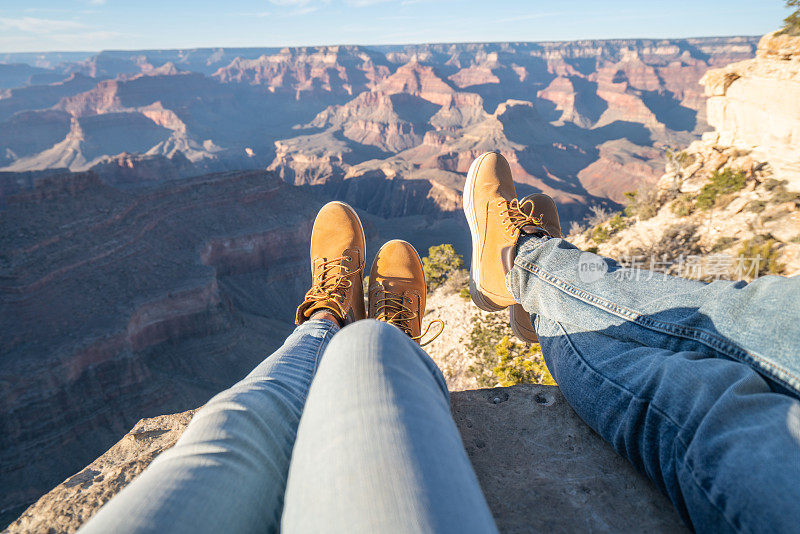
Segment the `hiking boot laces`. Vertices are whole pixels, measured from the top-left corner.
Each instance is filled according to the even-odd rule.
[[[506,231],[510,233],[516,233],[521,232],[524,227],[531,225],[544,231],[541,226],[542,222],[542,217],[537,218],[532,215],[534,207],[533,201],[529,199],[520,204],[516,198],[509,201],[504,199],[499,200],[497,204],[501,209],[500,214],[503,219],[503,224]],[[529,205],[531,216],[524,212],[524,208]]]
[[[352,261],[351,256],[347,255],[321,262],[316,267],[311,287],[304,297],[304,303],[331,301],[336,304],[341,318],[345,317],[344,303],[347,296],[347,292],[352,286],[352,281],[348,276],[362,272],[361,267],[351,271],[344,265],[344,261]]]
[[[398,327],[414,341],[419,341],[421,346],[426,346],[437,338],[442,332],[444,328],[444,322],[439,319],[433,320],[419,336],[412,336],[411,321],[417,318],[418,314],[409,307],[405,302],[412,303],[411,299],[401,296],[395,295],[384,290],[384,296],[376,301],[376,319],[382,321],[392,324]],[[431,338],[423,343],[421,340],[430,330],[434,323],[440,324],[439,331]]]

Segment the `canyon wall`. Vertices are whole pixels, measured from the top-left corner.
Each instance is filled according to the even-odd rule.
[[[126,187],[226,170],[269,168],[291,183],[318,186],[373,174],[375,169],[390,168],[395,180],[426,180],[439,198],[458,198],[470,160],[484,150],[501,150],[512,162],[522,193],[544,191],[566,205],[564,221],[582,218],[589,204],[617,205],[639,183],[657,181],[664,147],[687,144],[705,132],[705,98],[697,82],[707,69],[753,57],[756,40],[750,37],[691,39],[586,41],[555,43],[486,43],[384,46],[329,46],[276,49],[217,49],[111,52],[90,55],[2,55],[0,68],[0,112],[0,170],[17,172],[65,167],[75,171],[96,170],[105,182]],[[355,187],[338,185],[326,191],[348,191]]]
[[[708,97],[708,122],[717,131],[706,134],[704,140],[726,146],[735,146],[753,150],[755,156],[768,161],[782,178],[788,181],[793,189],[800,190],[800,105],[800,38],[775,32],[764,36],[759,43],[755,59],[734,63],[723,68],[709,71],[703,79]]]
[[[140,417],[194,406],[241,377],[279,344],[290,330],[294,308],[309,282],[307,244],[313,218],[321,202],[264,171],[213,174],[134,192],[118,190],[105,185],[95,173],[0,174],[3,187],[0,242],[0,414],[0,477],[3,481],[0,510],[23,506],[81,463],[107,448]]]

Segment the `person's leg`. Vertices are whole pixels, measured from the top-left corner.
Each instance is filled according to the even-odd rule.
[[[366,316],[361,279],[366,253],[364,232],[356,211],[342,202],[330,202],[319,210],[312,230],[310,250],[312,285],[296,312],[297,328],[280,349],[261,364],[242,381],[212,399],[197,413],[176,445],[158,457],[136,480],[113,499],[83,528],[84,532],[170,532],[203,533],[273,532],[278,531],[286,479],[297,427],[309,387],[324,349],[340,325]]]
[[[144,472],[109,502],[80,531],[85,533],[132,532],[185,532],[189,534],[229,532],[277,532],[283,501],[283,495],[296,431],[311,382],[324,350],[339,327],[335,322],[314,319],[299,326],[280,348],[257,367],[243,380],[212,398],[194,417],[175,446],[158,456]]]
[[[311,389],[298,432],[287,485],[282,527],[287,532],[481,532],[495,532],[496,528],[450,412],[447,388],[442,374],[427,354],[395,326],[368,319],[347,327],[336,336],[326,351]]]
[[[683,518],[699,532],[743,532],[747,531],[796,532],[800,521],[800,401],[772,391],[766,381],[752,368],[737,362],[694,351],[674,352],[666,348],[644,346],[632,341],[622,341],[591,330],[547,319],[542,313],[535,322],[547,365],[574,410],[621,454],[652,479],[667,494]]]
[[[751,284],[724,282],[707,284],[676,278],[630,281],[613,261],[580,251],[562,239],[548,237],[538,222],[526,217],[511,198],[513,188],[507,163],[498,155],[484,155],[468,176],[464,205],[473,238],[473,269],[480,274],[473,283],[476,304],[495,310],[520,302],[535,319],[545,360],[568,401],[590,425],[669,494],[684,517],[702,531],[795,531],[800,521],[798,478],[800,458],[800,405],[797,401],[800,369],[800,311],[795,303],[800,293],[800,279],[767,277]]]
[[[646,271],[633,271],[621,268],[612,260],[581,251],[563,239],[522,236],[514,264],[506,279],[510,293],[532,314],[539,314],[550,320],[570,324],[583,331],[596,331],[617,339],[670,350],[674,352],[689,350],[736,360],[751,366],[785,390],[797,395],[800,390],[800,308],[800,277],[766,276],[748,284],[744,282],[718,281],[710,284]]]

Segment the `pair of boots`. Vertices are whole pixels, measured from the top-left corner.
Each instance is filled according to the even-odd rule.
[[[365,309],[361,275],[365,266],[366,248],[365,235],[358,214],[344,202],[333,201],[322,207],[314,222],[310,246],[312,285],[296,313],[296,324],[301,324],[321,310],[333,315],[342,326],[367,317],[394,324],[419,344],[432,324],[422,333],[422,322],[426,300],[426,286],[422,263],[414,247],[404,240],[392,240],[383,245],[374,259],[370,272],[368,291],[368,305]],[[427,342],[433,341],[441,330]]]
[[[425,309],[426,287],[421,260],[412,245],[402,240],[389,241],[378,252],[371,267],[368,291],[368,309],[365,310],[361,276],[365,263],[366,244],[363,228],[357,215],[351,207],[341,202],[330,202],[320,210],[312,229],[311,248],[312,287],[297,310],[296,324],[301,324],[319,310],[324,310],[334,315],[341,325],[368,317],[394,324],[418,343],[423,336],[422,321]],[[472,236],[472,260],[470,274],[470,294],[476,305],[485,311],[498,311],[511,306],[511,326],[516,335],[528,343],[537,341],[530,317],[509,292],[505,283],[505,275],[512,268],[519,237],[525,235],[561,236],[560,225],[555,204],[546,194],[535,194],[518,201],[509,165],[503,156],[494,151],[479,156],[470,166],[463,195],[464,209]]]

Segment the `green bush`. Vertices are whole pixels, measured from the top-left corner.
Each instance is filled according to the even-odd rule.
[[[471,299],[471,295],[469,287],[465,287],[460,290],[459,295],[463,299],[467,300]]]
[[[494,374],[498,377],[499,383],[503,387],[526,383],[534,383],[548,385],[556,385],[544,361],[539,343],[526,347],[515,341],[511,340],[509,336],[505,336],[495,347],[495,352],[498,357],[498,363],[493,370]]]
[[[592,231],[591,236],[594,241],[599,244],[609,240],[610,238],[628,225],[629,221],[624,218],[621,213],[617,213],[606,222],[595,227]]]
[[[441,244],[441,245],[429,247],[428,256],[422,259],[423,266],[428,292],[445,283],[451,274],[463,268],[463,257],[457,253],[452,244]]]
[[[718,170],[713,173],[708,184],[704,185],[697,196],[696,203],[697,208],[703,210],[708,210],[715,206],[721,204],[720,199],[721,195],[726,195],[740,190],[745,186],[747,178],[745,172],[740,170],[736,171],[730,168],[722,170]]]
[[[493,387],[499,384],[503,386],[525,383],[555,384],[544,363],[539,345],[535,343],[529,347],[515,339],[511,330],[507,314],[477,315],[470,334],[467,346],[475,362],[469,367],[479,387]]]

